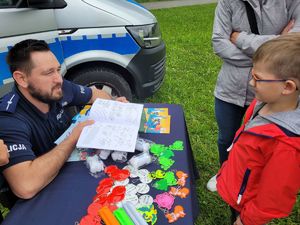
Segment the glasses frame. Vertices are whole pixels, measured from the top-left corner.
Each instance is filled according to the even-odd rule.
[[[289,80],[293,81],[294,82],[296,81],[289,79],[261,79],[256,76],[258,75],[252,72],[251,75],[255,85],[256,87],[256,83],[259,82],[268,82],[266,83],[270,82],[268,83],[275,82],[285,82]],[[299,90],[296,84],[296,88],[297,92]]]
[[[284,82],[288,80],[289,79],[261,79],[256,76],[258,75],[252,72],[251,75],[252,75],[252,79],[256,82],[254,83],[259,82]]]

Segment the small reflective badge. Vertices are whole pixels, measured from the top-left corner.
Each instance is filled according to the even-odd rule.
[[[126,187],[126,195],[135,195],[137,192],[137,187],[133,184],[128,184],[124,187]]]
[[[145,194],[149,192],[150,190],[150,188],[148,184],[146,183],[141,183],[136,186],[137,190],[137,192],[141,194]]]
[[[139,201],[138,200],[138,196],[136,195],[126,195],[124,201],[131,202],[135,207],[137,205]]]
[[[143,195],[139,197],[139,205],[142,206],[148,206],[153,204],[153,200],[152,196],[148,195]]]

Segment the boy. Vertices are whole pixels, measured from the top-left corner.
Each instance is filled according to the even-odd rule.
[[[238,130],[230,149],[229,159],[224,163],[217,176],[217,191],[223,199],[240,214],[236,218],[234,225],[258,225],[265,224],[274,218],[280,218],[288,216],[291,211],[296,200],[297,194],[300,188],[300,110],[299,99],[300,77],[300,33],[295,33],[278,37],[263,44],[254,54],[253,61],[252,77],[250,84],[255,92],[255,99],[247,110],[242,127]]]

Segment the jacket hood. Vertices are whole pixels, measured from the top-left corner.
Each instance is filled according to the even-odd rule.
[[[298,101],[298,106],[296,110],[292,111],[285,112],[281,112],[273,114],[267,116],[263,116],[263,118],[284,128],[288,130],[297,135],[300,135],[300,101]]]
[[[298,101],[298,106],[296,110],[285,112],[275,113],[270,115],[264,116],[258,115],[257,112],[266,104],[262,102],[254,101],[249,107],[246,114],[245,118],[247,122],[245,123],[245,127],[243,128],[246,132],[255,133],[260,136],[265,136],[270,138],[273,137],[277,139],[282,142],[284,142],[289,145],[300,151],[300,101]]]

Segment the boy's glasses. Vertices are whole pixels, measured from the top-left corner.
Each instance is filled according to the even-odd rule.
[[[286,79],[262,79],[258,78],[256,74],[252,73],[252,79],[256,82],[254,83],[259,82],[284,82],[288,80]]]
[[[258,78],[256,74],[252,72],[252,78],[254,81],[256,86],[256,82],[284,82],[288,80],[289,79],[262,79]],[[298,88],[296,85],[296,90],[298,90]],[[291,80],[294,82],[296,81]]]

